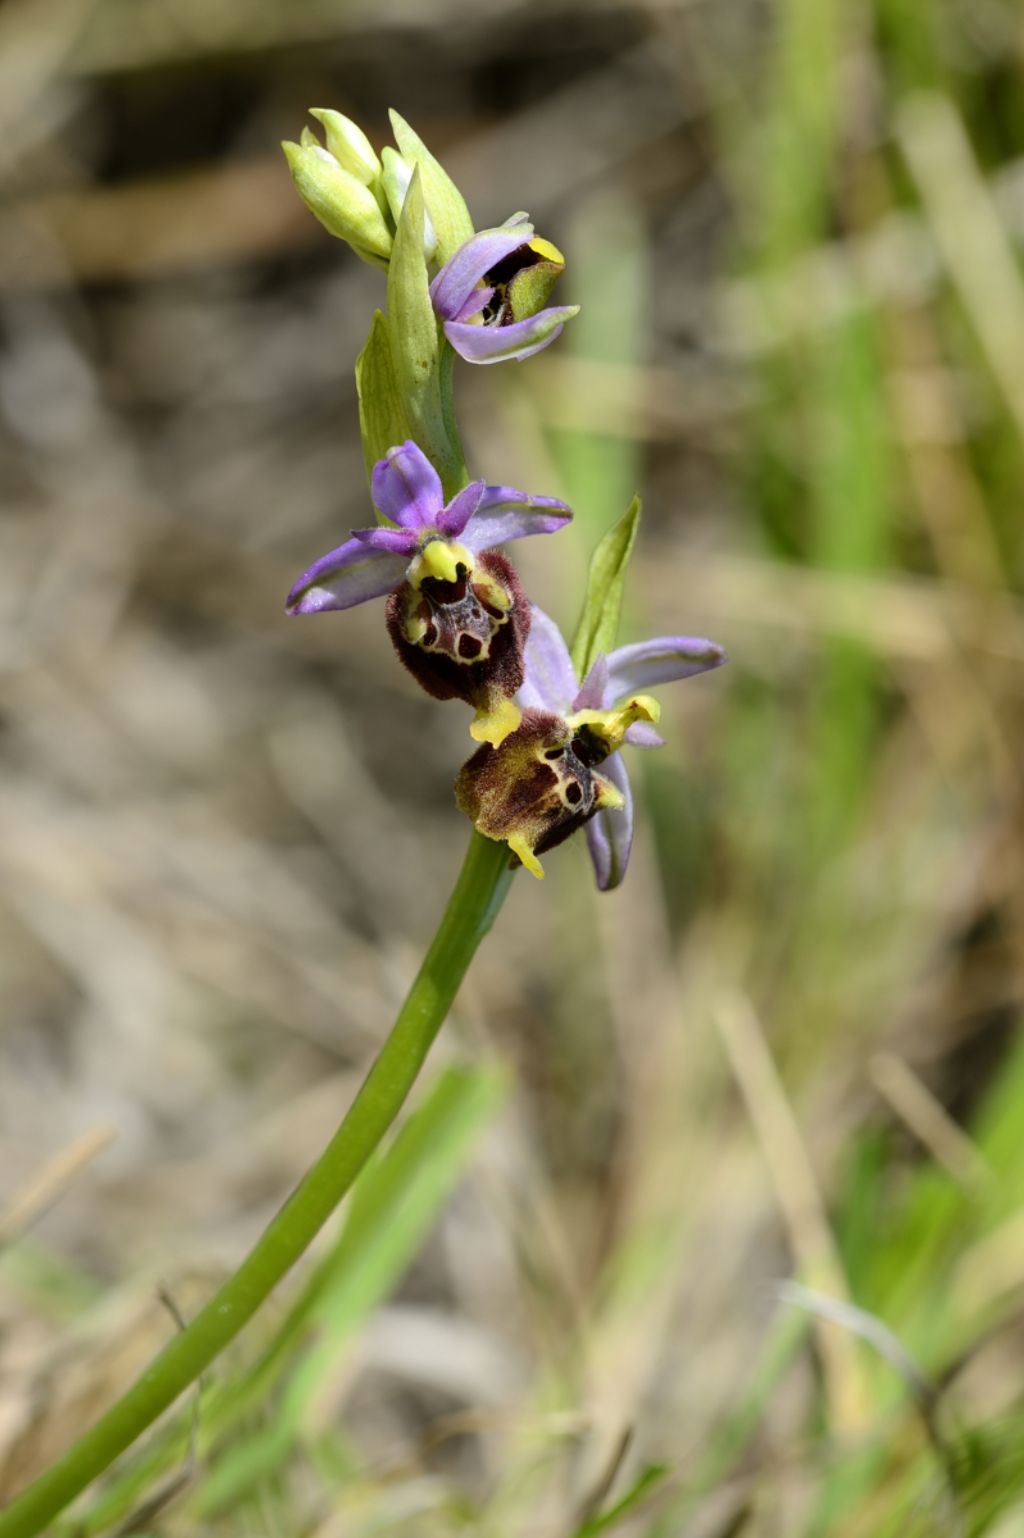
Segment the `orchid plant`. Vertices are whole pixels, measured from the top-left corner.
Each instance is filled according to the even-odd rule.
[[[478,745],[456,776],[454,796],[474,827],[461,873],[412,988],[359,1093],[327,1148],[239,1267],[124,1395],[65,1455],[0,1514],[0,1538],[33,1538],[208,1368],[312,1242],[398,1116],[480,941],[492,925],[517,867],[542,876],[540,857],[584,828],[598,887],[606,892],[624,879],[632,840],[633,802],[621,748],[657,748],[660,707],[648,689],[716,667],[726,659],[721,647],[706,639],[674,635],[618,648],[615,644],[623,586],[640,514],[637,501],[601,542],[592,561],[583,613],[570,647],[550,617],[530,604],[512,564],[498,547],[527,535],[557,533],[573,516],[564,501],[469,477],[457,431],[452,390],[454,357],[479,365],[527,359],[555,341],[578,307],[548,303],[566,261],[521,212],[496,227],[476,232],[461,194],[409,125],[392,113],[395,143],[378,154],[359,126],[334,110],[315,109],[325,141],[308,129],[284,150],[298,193],[327,230],[386,276],[386,310],[376,312],[356,368],[362,438],[376,519],[311,564],[287,595],[288,613],[321,616],[384,597],[386,628],[399,658],[430,696],[471,706],[470,734]]]

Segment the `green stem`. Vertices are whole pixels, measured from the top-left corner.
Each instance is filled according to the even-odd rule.
[[[55,1464],[0,1514],[0,1538],[34,1538],[188,1388],[231,1342],[305,1250],[342,1199],[391,1126],[410,1091],[479,944],[492,925],[511,882],[507,848],[474,832],[458,880],[432,943],[394,1025],[359,1092],[335,1135],[245,1260],[182,1333],[177,1335],[125,1395]]]

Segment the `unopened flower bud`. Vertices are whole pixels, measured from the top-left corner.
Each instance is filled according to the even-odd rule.
[[[379,184],[382,174],[382,164],[367,136],[351,119],[332,109],[313,109],[309,110],[324,128],[327,148],[343,169],[372,191]]]
[[[362,259],[373,265],[387,267],[392,247],[392,236],[373,192],[340,164],[333,154],[321,145],[309,130],[304,130],[301,144],[285,141],[283,147],[296,188],[309,209],[331,234],[346,241]]]
[[[383,189],[392,218],[397,228],[413,173],[413,168],[396,150],[386,147],[382,150],[383,170]],[[424,210],[424,254],[428,262],[433,261],[437,251],[437,237],[428,213]]]

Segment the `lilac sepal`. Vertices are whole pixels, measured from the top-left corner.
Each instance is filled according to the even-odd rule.
[[[536,497],[509,487],[489,487],[481,480],[464,487],[445,507],[442,485],[435,469],[413,440],[405,441],[374,466],[372,477],[374,501],[397,527],[378,527],[355,531],[351,539],[318,560],[293,587],[286,604],[288,613],[313,613],[346,608],[395,590],[405,577],[408,564],[424,546],[436,537],[461,541],[474,553],[523,535],[554,532],[572,518],[571,510],[558,499]]]
[[[556,339],[566,322],[578,313],[579,305],[545,308],[536,314],[507,326],[478,324],[449,320],[444,323],[445,335],[456,352],[467,361],[483,365],[512,360],[522,361],[543,349]]]
[[[532,495],[510,487],[486,486],[471,519],[464,527],[462,542],[473,553],[526,536],[556,532],[571,520],[572,513],[568,505],[558,499]]]
[[[402,581],[408,561],[406,557],[368,548],[364,542],[354,537],[315,562],[294,585],[286,600],[286,611],[291,614],[305,614],[344,609],[388,593]]]
[[[463,245],[436,276],[430,287],[430,297],[436,313],[444,320],[451,321],[462,315],[467,301],[490,270],[531,238],[534,232],[532,224],[527,221],[479,232]]]
[[[557,625],[546,613],[534,605],[531,610],[531,626],[524,653],[525,681],[515,697],[521,707],[548,710],[559,715],[568,715],[578,688],[578,682],[566,643]]]
[[[623,647],[596,658],[582,684],[578,682],[564,638],[554,621],[534,605],[531,630],[525,651],[526,679],[516,698],[522,705],[547,709],[563,715],[582,709],[609,709],[623,699],[654,684],[685,678],[724,664],[728,657],[723,648],[707,639],[692,637],[663,637]],[[660,745],[661,739],[644,723],[635,723],[629,730],[628,740],[644,746]]]
[[[600,767],[598,772],[613,783],[624,797],[623,808],[599,810],[586,825],[585,832],[598,886],[601,891],[611,890],[620,884],[627,869],[633,837],[634,817],[633,799],[627,770],[619,753],[610,756]]]
[[[620,648],[610,654],[607,703],[612,704],[630,694],[641,692],[654,685],[690,677],[723,664],[728,659],[725,650],[708,639],[693,637],[661,637]]]
[[[365,546],[383,552],[404,556],[407,562],[417,550],[417,534],[414,530],[379,526],[371,529],[353,531],[353,537]]]
[[[626,731],[624,740],[628,745],[641,748],[659,748],[665,746],[665,740],[649,723],[637,721],[633,723]]]
[[[402,445],[389,449],[385,458],[377,462],[372,473],[372,489],[374,502],[384,515],[404,528],[415,529],[436,523],[444,504],[442,485],[436,470],[414,441],[408,440]]]

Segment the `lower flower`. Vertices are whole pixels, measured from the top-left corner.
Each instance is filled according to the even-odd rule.
[[[484,745],[464,765],[456,781],[455,793],[458,805],[486,837],[507,842],[510,850],[538,879],[544,875],[538,856],[567,839],[602,809],[622,808],[623,794],[594,767],[595,740],[586,728],[578,729],[566,719],[549,711],[526,709],[518,727],[496,746]]]
[[[596,659],[581,684],[577,677],[565,642],[553,621],[534,605],[525,653],[525,678],[514,702],[523,713],[518,728],[474,753],[456,780],[456,802],[486,837],[507,842],[510,851],[537,877],[544,876],[538,857],[584,827],[598,885],[604,891],[617,885],[624,875],[632,842],[633,806],[628,775],[620,751],[623,746],[649,748],[663,745],[655,727],[661,712],[656,700],[644,691],[648,686],[688,677],[720,665],[726,660],[723,648],[701,637],[662,637],[618,649]]]

